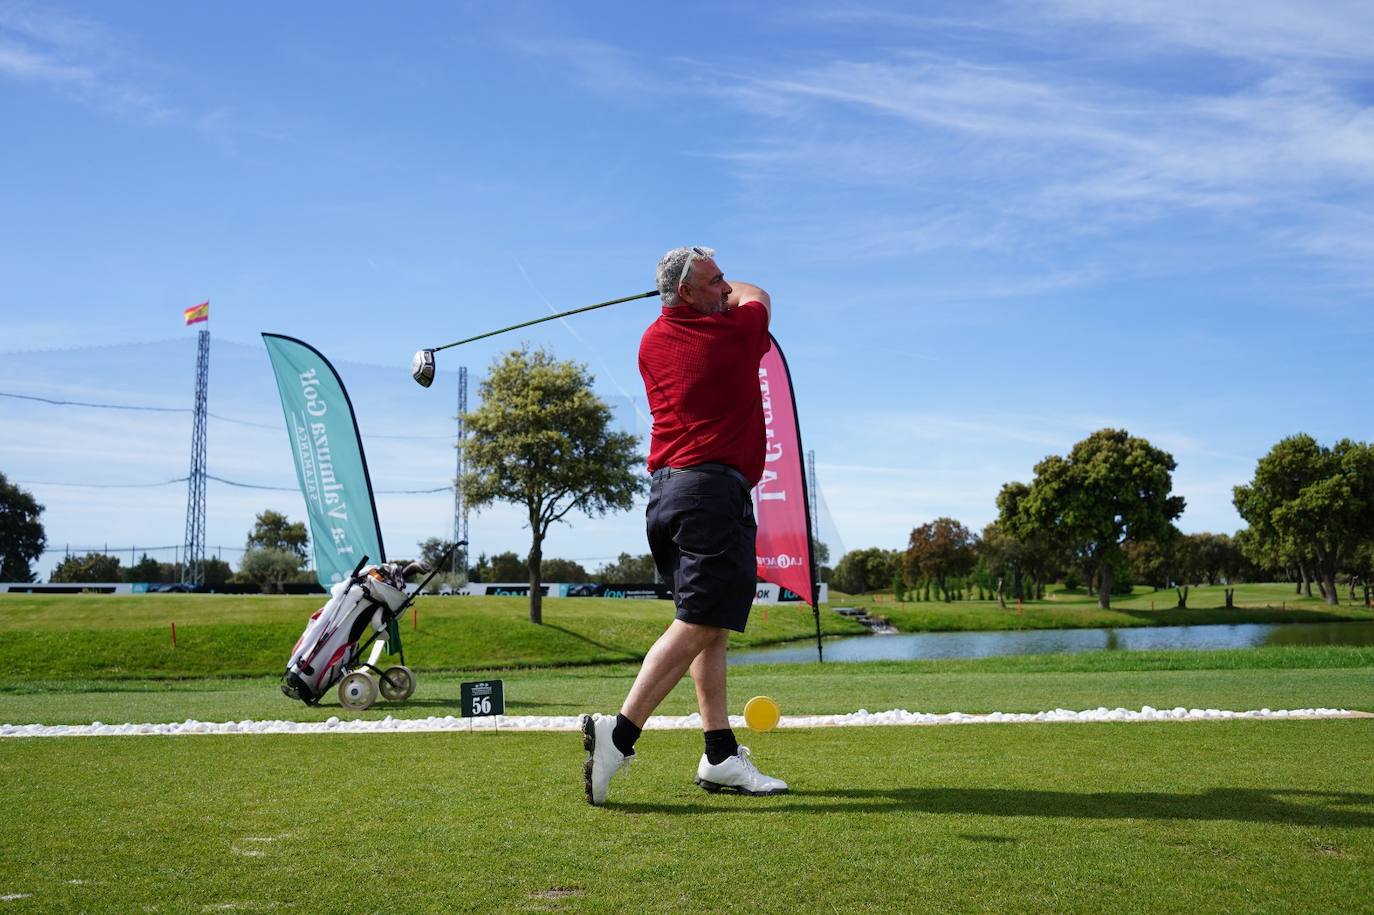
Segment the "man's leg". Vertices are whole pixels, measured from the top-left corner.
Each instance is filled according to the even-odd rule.
[[[634,683],[621,708],[621,714],[641,729],[656,708],[691,668],[696,679],[695,661],[711,646],[719,642],[719,715],[723,720],[725,715],[724,666],[724,644],[727,633],[720,628],[689,623],[674,619],[648,652]],[[698,698],[702,694],[698,684]],[[703,705],[703,718],[707,715]]]
[[[619,715],[611,717],[583,715],[580,720],[584,748],[589,753],[584,768],[584,783],[587,799],[593,805],[604,804],[611,778],[634,756],[633,746],[648,718],[666,695],[681,679],[696,658],[716,637],[717,628],[673,620],[649,651]]]
[[[694,682],[704,731],[708,732],[729,728],[726,688],[726,650],[728,638],[728,630],[716,629],[715,636],[691,663],[690,672]]]

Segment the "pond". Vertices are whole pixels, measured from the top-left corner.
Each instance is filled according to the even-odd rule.
[[[827,640],[824,644],[825,661],[907,660],[1074,653],[1107,650],[1201,650],[1283,646],[1337,645],[1374,646],[1374,622],[1336,623],[1254,624],[967,632],[938,632],[858,636]],[[771,663],[809,661],[816,659],[815,643],[795,643],[782,647],[730,653],[729,664]]]

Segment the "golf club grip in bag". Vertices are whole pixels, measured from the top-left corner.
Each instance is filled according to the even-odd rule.
[[[389,622],[396,618],[409,602],[405,591],[386,584],[371,566],[364,570],[361,563],[352,576],[332,587],[330,600],[313,615],[293,650],[284,673],[281,688],[285,695],[312,705],[317,704],[326,692],[351,670],[360,652],[359,645],[370,627],[378,635],[385,631]]]

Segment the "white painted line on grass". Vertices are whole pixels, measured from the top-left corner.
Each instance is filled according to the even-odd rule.
[[[0,725],[0,738],[111,736],[165,736],[247,734],[334,734],[456,732],[504,730],[517,731],[578,731],[578,716],[496,716],[470,720],[451,716],[403,720],[388,716],[382,719],[342,720],[334,716],[323,722],[300,722],[285,720],[246,720],[235,722],[204,722],[189,719],[181,723],[105,724],[98,721],[88,725]],[[1033,713],[943,714],[915,713],[900,709],[874,713],[862,709],[849,714],[782,717],[780,728],[965,725],[976,724],[1144,722],[1240,720],[1306,720],[1340,718],[1374,718],[1374,714],[1343,709],[1318,708],[1279,710],[1157,709],[1147,706],[1137,710],[1100,708],[1080,711],[1061,709]],[[684,716],[654,716],[648,720],[647,730],[697,730],[702,726],[699,714]],[[745,726],[742,716],[730,716],[731,727],[741,729]]]

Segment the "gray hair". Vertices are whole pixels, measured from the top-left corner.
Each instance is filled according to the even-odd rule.
[[[677,289],[686,278],[684,271],[689,269],[691,263],[697,259],[715,256],[715,249],[698,246],[676,247],[665,253],[658,263],[656,274],[657,285],[663,306],[673,307],[678,304]]]

